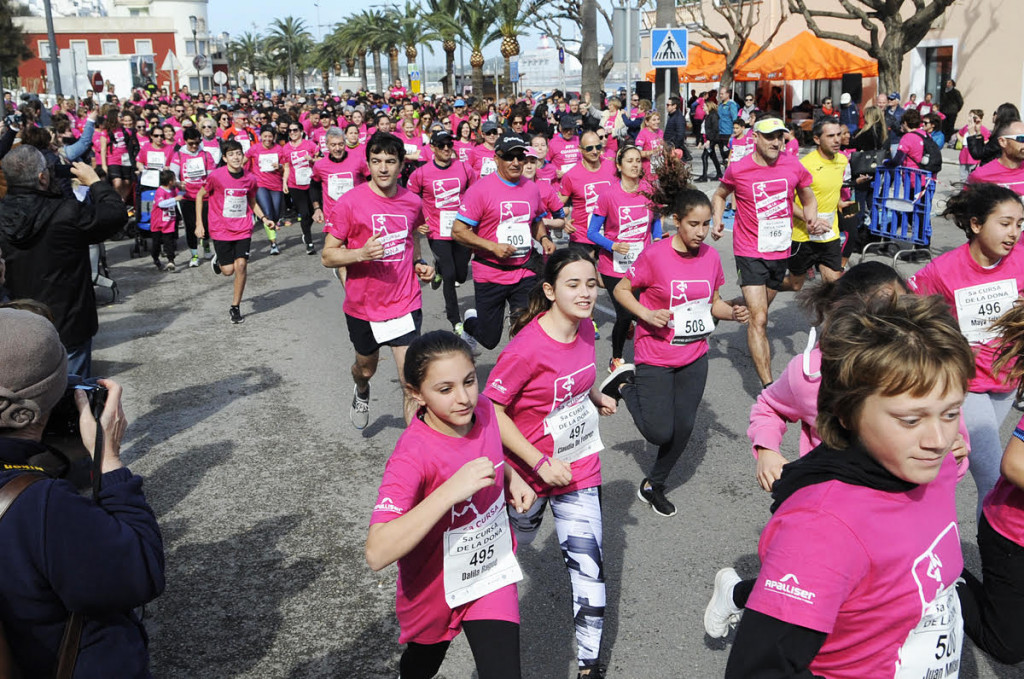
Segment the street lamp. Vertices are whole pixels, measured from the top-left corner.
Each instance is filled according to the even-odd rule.
[[[316,9],[317,38],[317,42],[321,42],[320,20],[320,16],[319,12],[320,6],[319,2],[313,2],[314,6]]]

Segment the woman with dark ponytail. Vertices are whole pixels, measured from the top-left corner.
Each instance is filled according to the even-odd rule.
[[[600,492],[601,470],[599,454],[603,447],[598,429],[598,415],[615,413],[615,400],[602,394],[596,384],[595,336],[591,316],[598,292],[597,274],[593,261],[583,251],[563,249],[551,255],[529,298],[527,309],[514,319],[510,333],[512,339],[499,356],[484,393],[495,405],[507,462],[535,491],[539,500],[526,512],[508,511],[520,544],[532,542],[547,504],[551,506],[562,555],[569,573],[574,603],[579,678],[600,679],[605,676],[599,662],[605,600]]]
[[[749,321],[749,310],[721,299],[718,290],[724,283],[724,274],[718,252],[703,242],[710,230],[711,203],[705,194],[691,187],[686,164],[673,154],[667,154],[657,172],[651,200],[662,207],[662,214],[674,217],[676,234],[647,246],[614,289],[615,300],[638,319],[635,342],[636,369],[627,364],[615,370],[602,387],[604,394],[624,400],[642,436],[658,448],[657,459],[640,485],[637,496],[661,516],[673,516],[676,508],[664,495],[666,479],[688,444],[708,375],[707,339],[718,320]]]

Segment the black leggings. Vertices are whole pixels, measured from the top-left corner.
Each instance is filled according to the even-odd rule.
[[[461,319],[455,283],[465,283],[468,273],[471,250],[465,246],[453,240],[430,239],[429,244],[431,249],[435,256],[435,264],[443,282],[443,294],[445,302],[445,310],[447,319],[454,327]]]
[[[479,679],[521,679],[519,625],[513,622],[492,620],[463,621],[463,629],[469,642],[474,658]],[[450,641],[433,644],[421,644],[410,642],[403,654],[400,663],[400,679],[430,679],[436,675],[446,655]]]
[[[494,349],[500,342],[504,326],[506,303],[509,310],[509,315],[513,318],[528,307],[530,291],[536,286],[539,279],[537,276],[529,276],[516,283],[509,284],[474,282],[474,289],[477,318],[465,321],[463,328],[487,349]]]
[[[714,143],[710,143],[703,151],[702,156],[702,176],[707,178],[708,164],[708,158],[710,157],[715,168],[717,174],[719,178],[722,176],[722,171],[720,163],[714,150],[715,148]]]
[[[196,221],[196,212],[195,207],[197,203],[193,200],[181,200],[180,207],[187,245],[190,250],[197,250],[199,245],[197,237],[195,233]],[[209,228],[208,213],[209,201],[204,199],[203,208],[203,220],[207,235],[203,240],[209,244]]]
[[[966,582],[957,585],[957,590],[960,600],[966,633],[978,647],[1002,663],[1015,664],[1024,660],[1024,547],[998,533],[991,526],[983,513],[978,525],[978,543],[982,564],[983,583],[965,569],[961,575]]]
[[[613,358],[622,358],[625,343],[627,338],[630,325],[635,317],[616,300],[614,293],[615,287],[623,278],[605,274],[601,275],[612,302],[616,316],[611,338]]]
[[[637,427],[646,440],[659,447],[656,460],[647,477],[653,487],[663,487],[672,469],[685,449],[695,424],[696,414],[704,392],[708,369],[708,357],[706,353],[692,363],[678,368],[655,366],[641,363],[637,365],[633,385],[622,385],[620,392]]]
[[[313,243],[312,234],[312,225],[313,221],[312,216],[313,212],[309,189],[295,188],[290,187],[287,195],[291,196],[293,204],[301,220],[300,224],[303,236],[303,243],[307,245]]]
[[[151,255],[153,260],[158,263],[161,249],[169,262],[173,263],[175,258],[175,254],[174,233],[151,232]]]

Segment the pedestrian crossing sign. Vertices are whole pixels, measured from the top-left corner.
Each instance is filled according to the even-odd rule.
[[[686,28],[677,28],[659,29],[651,29],[651,42],[652,48],[651,67],[683,67],[687,65],[688,32]]]

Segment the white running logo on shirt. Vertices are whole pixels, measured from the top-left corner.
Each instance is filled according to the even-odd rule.
[[[393,513],[402,514],[404,510],[395,505],[390,497],[383,497],[379,503],[374,506],[374,511],[392,512]]]
[[[458,503],[452,507],[452,517],[453,519],[465,516],[471,508],[475,516],[479,516],[480,514],[473,502],[472,498],[471,498],[463,503]],[[460,511],[457,509],[461,504],[462,510]]]
[[[492,381],[491,387],[500,392],[504,394],[507,393],[507,388],[503,385],[502,380],[499,378]]]
[[[772,592],[780,594],[799,601],[813,605],[816,594],[812,592],[799,587],[799,582],[796,576],[792,573],[788,573],[779,580],[765,579],[764,588]],[[788,584],[791,580],[795,585]]]

